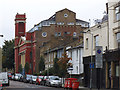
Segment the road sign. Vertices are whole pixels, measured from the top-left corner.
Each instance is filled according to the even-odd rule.
[[[94,64],[90,64],[90,68],[94,68]]]
[[[102,51],[103,53],[103,49],[102,46],[96,46],[96,55],[95,62],[96,68],[103,68],[103,58],[102,54],[103,54]]]

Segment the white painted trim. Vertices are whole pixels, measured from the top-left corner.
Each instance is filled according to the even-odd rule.
[[[18,20],[14,22],[17,23],[21,22],[25,23],[27,22],[22,20]]]

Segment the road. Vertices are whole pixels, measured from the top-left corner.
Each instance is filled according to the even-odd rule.
[[[26,83],[15,81],[10,81],[10,86],[5,86],[4,85],[3,90],[27,90],[25,89],[30,90],[63,90],[65,89],[61,88],[50,87],[38,85]]]

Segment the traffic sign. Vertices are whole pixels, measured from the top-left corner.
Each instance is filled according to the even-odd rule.
[[[90,68],[94,68],[94,64],[90,64]]]
[[[102,57],[103,52],[102,54],[103,50],[102,46],[96,46],[96,54],[95,58],[96,56],[95,61],[96,68],[103,68],[103,55]]]

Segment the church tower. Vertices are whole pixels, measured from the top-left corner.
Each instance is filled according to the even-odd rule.
[[[26,29],[25,31],[26,27],[26,14],[19,14],[17,13],[15,17],[15,72],[18,72],[19,60],[20,60],[19,53],[19,47],[18,43],[19,45],[19,41],[21,37],[21,36],[25,36],[25,33]]]

